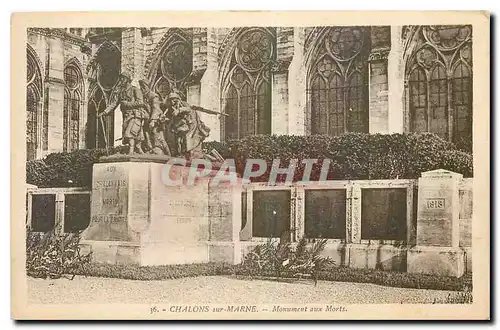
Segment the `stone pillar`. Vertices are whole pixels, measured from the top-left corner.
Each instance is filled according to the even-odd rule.
[[[140,28],[127,28],[122,33],[122,48],[121,71],[126,72],[131,74],[133,82],[138,85],[138,80],[143,79],[144,77],[144,66],[145,62],[143,37]]]
[[[354,268],[365,268],[366,264],[366,258],[367,252],[365,246],[361,246],[361,187],[353,183],[351,186],[347,186],[347,194],[348,206],[346,214],[346,241],[348,244],[344,251],[345,255],[343,259],[348,261],[343,263]]]
[[[369,133],[385,133],[389,132],[388,93],[389,95],[388,78],[388,57],[391,45],[390,42],[390,26],[375,26],[371,28],[371,39],[372,47],[369,59]]]
[[[272,75],[272,97],[271,134],[288,134],[289,126],[289,90],[288,81],[289,75],[288,71],[294,52],[294,32],[292,27],[276,27],[276,60],[271,69]]]
[[[388,118],[389,122],[388,129],[389,133],[403,133],[404,129],[404,80],[405,80],[404,73],[403,51],[402,42],[402,26],[391,26],[391,47],[388,58],[388,69],[389,111]]]
[[[408,250],[408,272],[459,277],[463,275],[465,268],[465,252],[459,248],[459,232],[460,228],[459,215],[460,206],[459,199],[459,185],[462,179],[461,174],[440,169],[423,173],[418,184],[418,205],[416,247]]]
[[[295,236],[295,240],[297,241],[304,237],[305,233],[305,188],[302,186],[298,186],[296,189],[296,206],[295,229],[296,227]]]
[[[417,207],[416,198],[418,194],[416,192],[416,182],[412,181],[408,186],[407,191],[407,231],[406,235],[407,239],[406,242],[407,246],[411,247],[416,245],[416,221],[414,213],[414,209]]]
[[[92,55],[90,45],[81,45],[80,47],[82,63],[81,71],[83,80],[83,100],[81,100],[80,116],[79,125],[79,149],[85,149],[86,147],[87,126],[88,112],[88,108],[89,96],[90,90],[89,77],[86,70],[89,60]],[[85,35],[86,31],[82,31],[83,35]]]
[[[246,212],[246,218],[247,220],[245,226],[241,229],[240,234],[240,240],[243,241],[250,241],[252,238],[252,234],[253,212],[253,191],[251,187],[252,186],[248,186],[246,192],[247,190],[246,197],[246,204],[247,208]]]
[[[272,87],[272,108],[271,123],[272,121],[271,130],[272,134],[284,135],[288,134],[289,119],[288,98],[288,73],[283,70],[273,72]],[[288,66],[283,64],[281,65]]]
[[[64,233],[64,211],[65,207],[64,206],[65,198],[64,193],[58,192],[55,195],[55,223],[56,233],[60,234]]]
[[[217,49],[218,51],[216,29],[214,28],[207,28],[206,37],[206,70],[200,82],[200,105],[208,109],[223,112],[220,108],[220,102],[219,97],[220,93],[219,89],[220,85],[218,81],[218,62]],[[211,131],[208,139],[219,141],[221,140],[221,123],[222,117],[216,115],[204,114],[204,118],[205,122]]]
[[[288,107],[289,111],[289,134],[300,135],[306,135],[306,108],[307,104],[306,97],[306,69],[304,63],[304,45],[305,35],[303,27],[294,27],[293,40],[293,57],[288,70],[288,85],[289,91],[288,95],[289,99]]]
[[[305,118],[306,96],[306,77],[303,58],[304,46],[304,28],[300,27],[277,27],[277,51],[276,60],[272,68],[272,134],[290,134],[305,135]]]
[[[193,28],[193,71],[189,80],[188,85],[187,99],[188,103],[201,106],[207,109],[221,112],[219,98],[219,79],[218,75],[217,38],[215,28]],[[206,141],[213,140],[220,141],[221,135],[220,129],[221,125],[220,121],[223,120],[220,116],[203,113],[200,113],[200,117],[203,121],[210,129],[210,134]]]
[[[48,53],[46,75],[45,83],[48,114],[48,153],[60,152],[63,151],[64,142],[63,127],[64,87],[64,45],[62,39],[56,39],[48,38]]]
[[[43,110],[44,104],[43,95],[44,91],[42,85],[42,97],[39,101],[37,105],[37,136],[37,140],[35,154],[35,158],[38,159],[42,158],[45,156],[43,147],[43,136],[44,132],[43,128],[44,124],[44,115],[43,117],[44,108]]]
[[[355,184],[353,184],[352,188],[348,190],[348,197],[350,201],[350,219],[346,219],[346,221],[350,221],[350,236],[347,238],[350,243],[355,243],[357,244],[361,242],[361,188]]]

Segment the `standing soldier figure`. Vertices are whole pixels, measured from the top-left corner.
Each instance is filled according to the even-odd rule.
[[[209,136],[210,130],[203,122],[200,117],[197,110],[185,102],[182,101],[177,93],[173,92],[168,95],[169,107],[169,114],[171,114],[172,121],[171,130],[174,133],[177,150],[179,154],[189,160],[197,158],[203,158],[202,144],[205,139]]]
[[[165,123],[166,119],[160,107],[161,101],[160,96],[149,88],[149,86],[146,81],[140,79],[139,84],[144,97],[144,100],[148,108],[149,120],[145,134],[147,139],[148,137],[151,144],[151,152],[155,154],[161,154],[171,156],[171,152],[164,135],[165,131]]]
[[[143,132],[144,121],[148,118],[147,107],[144,101],[141,90],[137,87],[132,85],[132,81],[130,75],[126,73],[122,73],[118,85],[118,97],[111,102],[104,111],[97,115],[99,117],[106,115],[115,110],[119,104],[123,116],[122,137],[123,138],[122,142],[129,145],[129,154],[133,154],[135,150],[140,154],[144,153],[141,145],[144,140],[144,130]]]

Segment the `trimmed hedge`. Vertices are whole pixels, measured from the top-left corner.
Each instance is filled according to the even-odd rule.
[[[181,265],[155,266],[112,265],[97,263],[91,263],[81,268],[73,274],[86,276],[138,280],[163,280],[202,276],[239,276],[247,278],[257,278],[272,279],[275,274],[258,274],[256,269],[252,269],[244,265],[232,265],[220,263],[193,264]],[[333,267],[329,269],[320,271],[318,275],[318,280],[345,282],[370,283],[393,287],[457,291],[472,290],[472,277],[470,272],[459,278],[427,275],[368,269],[357,269],[345,267]]]
[[[331,159],[327,178],[341,180],[372,179],[412,179],[419,178],[422,172],[441,168],[460,173],[467,177],[472,177],[473,173],[472,155],[459,150],[451,143],[431,133],[391,134],[373,134],[349,133],[339,136],[314,135],[308,136],[280,135],[262,135],[250,136],[240,140],[235,140],[224,143],[212,141],[204,143],[204,151],[209,152],[213,149],[217,150],[225,159],[235,159],[237,173],[243,174],[247,159],[264,159],[268,165],[267,172],[251,181],[260,182],[268,181],[272,161],[278,157],[281,161],[281,167],[288,166],[290,159],[297,159],[300,163],[295,173],[294,182],[302,179],[304,167],[300,160],[307,159],[318,159],[317,165],[313,166],[310,180],[319,180],[323,159]],[[27,161],[27,182],[41,187],[91,187],[92,175],[92,165],[102,156],[108,153],[105,149],[83,149],[68,153],[56,153],[48,155],[44,160]],[[109,153],[123,152],[123,147],[112,149]],[[278,176],[278,180],[284,180],[284,176]]]
[[[298,159],[300,165],[302,159],[318,159],[318,165],[313,166],[310,180],[319,180],[323,158],[331,161],[327,179],[349,180],[364,179],[412,179],[419,178],[422,172],[441,168],[460,173],[467,177],[473,177],[472,155],[459,150],[451,143],[434,134],[428,133],[393,134],[373,134],[349,133],[339,136],[313,135],[309,136],[277,135],[262,135],[250,136],[238,141],[230,141],[226,143],[211,142],[205,146],[205,150],[217,149],[225,159],[235,159],[237,172],[243,174],[247,159],[265,159],[268,165],[266,173],[259,177],[251,180],[259,182],[268,181],[272,161],[278,157],[281,161],[281,167],[287,167],[291,158]],[[295,173],[294,181],[302,180],[304,165],[302,164]],[[283,180],[285,176],[278,176],[278,180]]]
[[[40,160],[28,161],[26,167],[26,179],[27,183],[35,185],[39,187],[86,187],[90,188],[92,184],[92,166],[102,156],[119,152],[123,152],[123,147],[117,147],[111,150],[101,149],[82,149],[71,152],[54,153],[47,155],[44,159]]]

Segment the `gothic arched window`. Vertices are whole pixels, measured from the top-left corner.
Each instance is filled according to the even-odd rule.
[[[75,65],[71,64],[64,69],[65,93],[64,97],[63,124],[63,130],[64,142],[63,151],[70,151],[78,149],[79,145],[79,134],[80,110],[82,99],[82,80],[81,73]]]
[[[87,148],[101,148],[112,147],[114,143],[114,112],[98,118],[97,114],[105,109],[108,103],[114,88],[118,80],[121,68],[121,54],[118,48],[110,43],[105,43],[99,49],[96,56],[96,69],[90,77],[93,82],[89,88],[88,110],[87,115],[86,142]]]
[[[428,125],[427,124],[427,80],[425,71],[417,67],[411,72],[409,79],[409,83],[410,103],[412,104],[410,116],[411,116],[411,131],[419,132],[420,131],[426,131]]]
[[[423,26],[416,35],[415,51],[411,54],[407,63],[407,89],[409,112],[409,130],[413,132],[432,132],[465,148],[470,148],[472,140],[472,55],[471,51],[472,43],[472,30],[470,26]]]
[[[159,61],[156,70],[156,74],[153,79],[153,90],[155,91],[165,100],[169,93],[175,89],[180,95],[182,99],[186,100],[187,92],[185,83],[192,71],[193,52],[191,42],[190,40],[184,38],[177,34],[173,34],[171,38],[166,43],[164,48],[161,53]]]
[[[308,81],[308,113],[310,117],[310,133],[315,134],[339,135],[347,132],[368,132],[368,57],[370,50],[370,36],[366,29],[358,27],[330,27],[324,33],[313,55],[313,59]]]
[[[275,46],[276,42],[274,34],[270,30],[263,28],[249,28],[241,31],[237,38],[235,47],[232,54],[230,67],[224,90],[223,97],[224,112],[228,115],[223,123],[224,138],[242,138],[250,135],[271,133],[271,92],[270,71],[271,63],[275,56]]]
[[[92,140],[86,142],[93,148],[106,148],[106,142],[113,138],[110,134],[105,135],[104,132],[112,132],[113,127],[111,124],[113,118],[109,116],[103,116],[102,122],[98,122],[98,120],[95,116],[96,113],[100,113],[106,109],[106,100],[104,94],[100,88],[96,87],[93,91],[91,97],[89,101],[88,107],[89,115],[93,114],[93,121],[88,121],[88,126],[92,125],[95,135],[91,136]]]
[[[41,122],[42,98],[42,87],[41,72],[33,54],[29,51],[27,51],[27,83],[26,106],[26,148],[27,160],[32,160],[37,158],[37,150],[40,147],[39,130]]]
[[[458,137],[457,140],[461,137],[466,137],[472,134],[472,73],[468,66],[462,62],[459,62],[455,67],[453,71],[452,84],[452,107],[455,111],[454,124],[454,136]]]

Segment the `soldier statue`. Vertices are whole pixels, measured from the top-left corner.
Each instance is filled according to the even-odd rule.
[[[178,94],[173,92],[168,95],[168,105],[167,117],[170,117],[171,122],[170,129],[174,134],[175,138],[175,148],[180,155],[182,155],[189,160],[196,158],[203,158],[202,144],[205,139],[209,136],[210,130],[201,119],[196,107],[191,106],[185,102],[183,102]]]
[[[163,112],[161,99],[159,95],[150,89],[148,83],[144,80],[140,80],[139,83],[148,111],[149,119],[147,125],[145,125],[145,137],[148,142],[149,140],[148,146],[151,153],[172,156],[171,150],[165,138],[165,133],[168,123],[167,117]]]
[[[98,114],[99,118],[114,111],[119,104],[123,116],[122,137],[123,138],[122,143],[129,145],[129,154],[136,152],[140,154],[143,154],[142,144],[145,139],[143,126],[145,122],[149,117],[148,108],[144,100],[141,90],[137,87],[132,85],[132,81],[130,75],[126,73],[121,73],[118,83],[115,97],[112,97],[110,103],[102,113]]]
[[[178,93],[173,91],[167,96],[166,103],[162,103],[160,96],[149,87],[148,83],[144,80],[139,81],[139,87],[134,86],[129,75],[125,73],[120,75],[119,80],[111,96],[110,104],[97,117],[101,117],[110,113],[119,105],[123,116],[123,124],[122,131],[123,143],[129,145],[129,154],[137,153],[144,154],[142,144],[146,143],[149,153],[178,157],[183,157],[189,160],[196,158],[214,158],[203,153],[202,146],[203,141],[209,136],[210,130],[200,118],[199,112],[204,112],[209,114],[224,115],[216,111],[210,110],[197,106],[193,106],[183,101]]]

